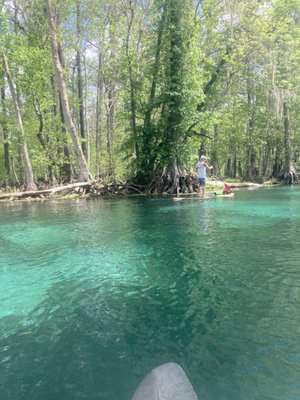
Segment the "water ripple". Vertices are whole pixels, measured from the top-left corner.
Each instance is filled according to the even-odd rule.
[[[299,257],[300,205],[297,190],[272,189],[264,191],[238,192],[233,201],[196,202],[179,206],[166,199],[133,199],[129,200],[60,202],[0,207],[0,264],[1,284],[0,299],[0,382],[5,400],[46,400],[93,399],[114,400],[129,399],[140,380],[152,368],[164,362],[176,361],[182,365],[200,398],[232,400],[295,399],[299,397],[300,348],[298,339],[300,334],[299,301],[300,282]]]

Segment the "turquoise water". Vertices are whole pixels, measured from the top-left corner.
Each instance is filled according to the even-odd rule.
[[[174,202],[169,199],[140,199],[57,201],[38,203],[0,204],[0,378],[1,400],[74,400],[81,399],[129,400],[141,379],[151,369],[165,362],[176,361],[183,367],[200,399],[219,400],[299,400],[300,394],[300,187],[279,187],[268,189],[236,192],[235,198]]]

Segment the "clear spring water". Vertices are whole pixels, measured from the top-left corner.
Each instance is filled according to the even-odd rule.
[[[39,203],[0,204],[0,384],[2,400],[129,400],[141,379],[151,369],[165,362],[176,361],[183,367],[200,400],[295,400],[300,398],[300,187],[278,187],[269,189],[236,192],[234,199],[173,202],[169,199],[139,199],[59,201]]]

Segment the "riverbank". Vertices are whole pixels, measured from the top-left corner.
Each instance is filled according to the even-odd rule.
[[[48,188],[44,188],[34,191],[0,191],[0,202],[25,201],[40,201],[54,199],[69,199],[81,197],[88,198],[94,198],[99,197],[104,198],[137,196],[135,195],[145,196],[149,195],[142,187],[138,187],[132,184],[124,183],[115,181],[115,182],[105,185],[98,181],[94,181],[90,182],[80,182]],[[233,190],[237,190],[241,188],[249,188],[254,189],[274,185],[274,183],[269,183],[259,184],[251,182],[233,182],[227,181]],[[207,180],[207,190],[221,190],[224,186],[224,182],[219,180]],[[195,189],[193,193],[197,193]]]

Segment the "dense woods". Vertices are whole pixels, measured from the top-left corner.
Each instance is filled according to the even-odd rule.
[[[1,0],[0,21],[0,85],[1,91],[0,114],[0,187],[7,189],[31,190],[75,182],[130,182],[131,187],[150,193],[185,191],[191,190],[195,163],[199,154],[207,154],[218,177],[253,181],[260,183],[270,179],[298,183],[300,141],[300,0],[83,0]]]

